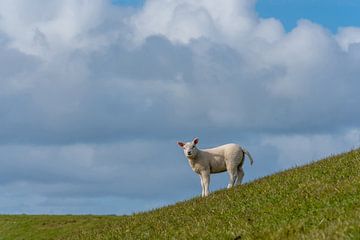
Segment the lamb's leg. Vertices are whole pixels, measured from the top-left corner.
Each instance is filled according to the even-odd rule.
[[[201,183],[202,192],[201,196],[204,197],[205,191],[203,182],[202,175],[200,175],[200,179]]]
[[[204,191],[204,195],[202,196],[207,196],[209,195],[209,191],[210,177],[210,173],[208,172],[202,172],[201,174],[203,186]]]
[[[242,181],[244,176],[244,172],[242,168],[243,167],[238,167],[237,174],[237,178],[236,185],[240,185]]]
[[[236,169],[232,168],[230,168],[228,169],[229,179],[229,183],[227,187],[228,188],[230,188],[234,186],[237,176],[237,169],[235,168]]]

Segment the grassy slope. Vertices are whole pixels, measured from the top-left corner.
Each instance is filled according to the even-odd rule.
[[[131,216],[21,216],[0,216],[0,240],[5,239],[126,239],[232,239],[238,237],[244,239],[360,239],[360,149],[328,158],[306,166],[293,169],[260,179],[251,183],[228,190],[217,191],[206,198],[197,198],[171,206]]]

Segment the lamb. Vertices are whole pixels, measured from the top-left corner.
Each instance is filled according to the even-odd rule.
[[[229,175],[229,183],[227,188],[231,188],[235,185],[240,184],[244,176],[243,166],[244,160],[245,155],[247,155],[252,166],[253,160],[249,152],[244,148],[240,147],[240,145],[232,143],[219,146],[214,148],[208,149],[198,149],[196,145],[197,145],[200,139],[196,138],[191,142],[176,142],[182,148],[192,170],[200,176],[201,183],[202,189],[202,197],[208,196],[209,192],[210,174],[214,173],[218,173],[227,171]]]

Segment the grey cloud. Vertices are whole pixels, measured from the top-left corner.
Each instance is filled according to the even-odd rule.
[[[16,50],[7,48],[2,46],[6,44],[2,44],[0,47],[0,65],[2,66],[0,69],[0,76],[2,80],[2,82],[6,84],[6,79],[18,75],[22,75],[24,78],[24,74],[25,74],[29,72],[40,64],[39,60],[34,58],[31,56],[22,53]],[[2,89],[3,93],[4,89]]]
[[[4,105],[11,106],[14,100],[17,104],[10,112],[4,112],[4,123],[7,127],[3,129],[1,135],[10,142],[31,143],[65,143],[114,141],[128,137],[147,138],[157,134],[171,136],[177,135],[181,131],[193,131],[201,126],[216,131],[230,132],[235,130],[242,131],[280,132],[285,131],[321,131],[340,128],[358,123],[360,115],[355,106],[359,101],[356,77],[359,71],[353,62],[354,52],[346,53],[341,51],[333,40],[310,23],[303,23],[288,38],[275,44],[268,51],[245,54],[227,45],[214,43],[206,39],[193,40],[189,45],[175,45],[162,37],[150,37],[140,48],[130,49],[114,44],[100,52],[87,53],[78,51],[70,55],[61,56],[43,64],[37,65],[21,75],[10,76],[5,82],[18,81],[24,83],[24,89],[18,90],[5,101]],[[304,43],[308,43],[307,49],[296,52],[298,45],[297,38],[304,38]],[[317,44],[323,44],[323,38],[328,47],[317,49]],[[311,54],[317,57],[307,63],[303,61],[311,57]],[[321,37],[314,38],[310,36],[317,34]]]
[[[168,40],[161,36],[151,36],[140,47],[133,49],[124,48],[118,45],[112,45],[100,52],[93,54],[90,58],[89,66],[94,77],[105,78],[120,78],[118,77],[135,80],[156,80],[171,81],[180,75],[185,79],[189,79],[191,75],[193,65],[192,62],[192,52],[187,46],[181,45],[174,45]]]
[[[62,196],[100,196],[134,196],[139,197],[169,195],[177,192],[171,193],[172,186],[177,185],[177,189],[186,189],[191,185],[188,177],[183,178],[190,175],[186,162],[180,154],[175,143],[159,142],[155,143],[147,142],[122,143],[101,145],[89,145],[51,146],[9,146],[5,145],[0,148],[1,159],[0,182],[5,185],[20,182],[38,184],[39,189],[33,189],[36,194],[38,190],[42,194]]]

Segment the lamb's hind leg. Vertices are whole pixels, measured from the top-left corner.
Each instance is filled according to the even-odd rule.
[[[240,185],[242,181],[244,176],[244,172],[242,168],[242,167],[239,166],[237,170],[237,178],[236,185]]]
[[[237,168],[228,168],[228,171],[227,169],[229,176],[229,183],[227,187],[228,188],[230,188],[234,186],[237,176]]]

